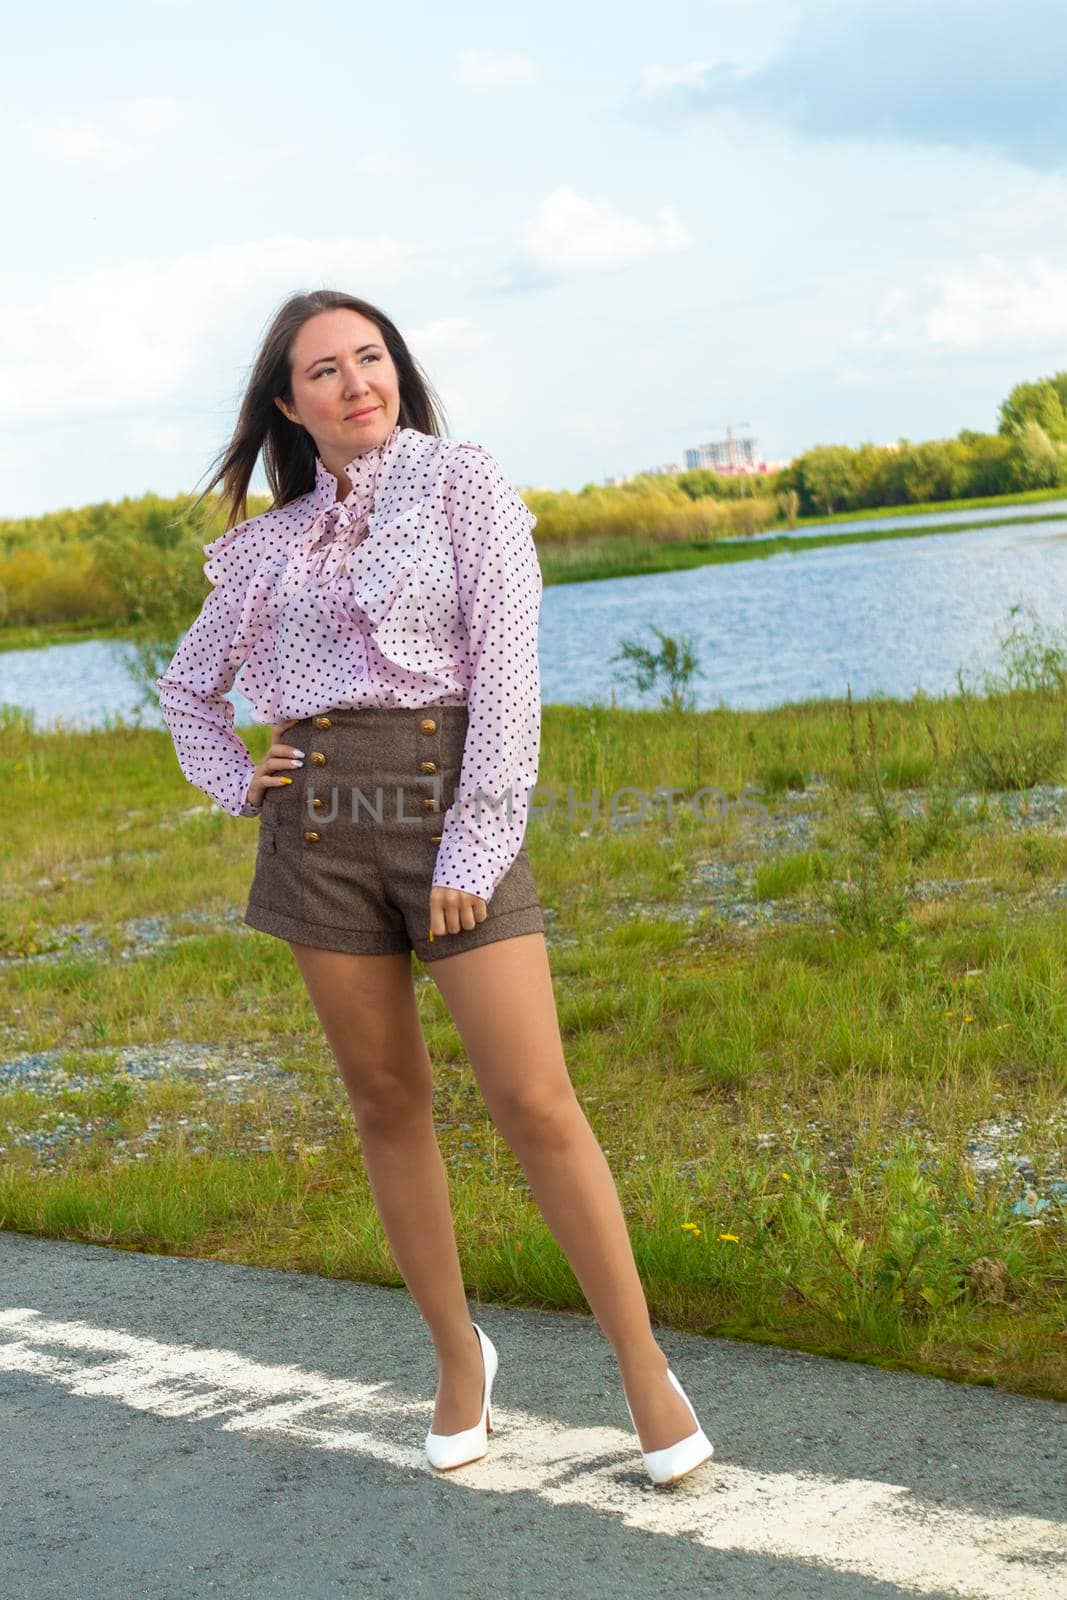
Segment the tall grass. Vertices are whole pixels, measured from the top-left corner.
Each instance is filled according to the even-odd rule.
[[[1015,632],[1001,679],[934,699],[807,702],[766,712],[544,708],[541,779],[527,840],[547,918],[555,995],[571,1079],[615,1174],[654,1316],[678,1327],[763,1340],[1038,1394],[1067,1396],[1065,1349],[1064,1062],[1067,1057],[1067,838],[1062,807],[1043,828],[1026,810],[1051,805],[1065,776],[1063,642]],[[167,735],[145,727],[45,736],[14,710],[0,717],[0,772],[9,782],[0,937],[4,1057],[56,1049],[82,1076],[42,1099],[10,1083],[0,1097],[0,1227],[399,1283],[372,1201],[346,1096],[286,945],[233,925],[250,881],[255,825],[226,816],[181,780]],[[448,1168],[465,1273],[473,1294],[509,1303],[584,1307],[579,1288],[532,1199],[524,1173],[490,1121],[456,1029],[427,970],[414,962],[418,999],[435,1071],[435,1119]],[[285,1069],[286,1095],[265,1079],[233,1103],[210,1098],[195,1074],[135,1080],[115,1062],[115,1045],[173,1048],[181,1042],[210,1056]],[[720,805],[654,799],[642,816],[611,808],[622,786],[721,790]],[[1005,1138],[998,1164],[981,1174],[969,1158],[978,1141]],[[244,730],[256,756],[269,732]],[[751,787],[766,810],[742,803]]]

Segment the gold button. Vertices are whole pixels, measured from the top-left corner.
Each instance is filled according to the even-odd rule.
[[[420,730],[425,734],[433,734],[437,728],[437,724],[435,720],[431,718],[427,718],[420,721]]]
[[[314,797],[312,801],[313,810],[314,809],[318,810],[323,808],[325,802],[319,797]]]
[[[309,842],[319,842],[321,837],[318,831],[304,831],[304,839]]]
[[[332,727],[332,719],[326,715],[322,715],[314,717],[314,725],[316,729],[326,730]]]
[[[420,763],[420,771],[425,774],[434,774],[438,771],[438,767],[436,763],[432,761],[425,761]]]
[[[312,764],[319,766],[324,766],[327,762],[327,757],[325,753],[321,751],[312,751],[309,758]]]
[[[437,810],[436,799],[428,797],[422,801],[424,810],[432,812]]]
[[[441,842],[443,835],[437,835],[435,836],[431,836],[431,842]]]

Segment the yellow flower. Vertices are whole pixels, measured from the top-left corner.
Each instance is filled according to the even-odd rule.
[[[690,1231],[696,1234],[700,1234],[701,1230],[695,1223],[690,1222],[686,1222],[680,1225],[682,1229]]]
[[[734,1235],[731,1233],[719,1233],[719,1239],[734,1242],[740,1242],[738,1236]]]
[[[782,1179],[787,1181],[791,1181],[791,1175],[786,1172],[782,1172],[780,1175]]]
[[[973,1020],[973,1016],[969,1015],[965,1015],[963,1019],[965,1022],[969,1022]]]

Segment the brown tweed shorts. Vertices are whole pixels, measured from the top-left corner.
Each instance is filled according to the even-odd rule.
[[[289,724],[280,738],[305,752],[304,766],[291,769],[292,785],[269,785],[262,803],[255,871],[243,920],[249,927],[296,943],[354,954],[415,953],[425,963],[521,933],[544,932],[545,924],[525,844],[487,902],[487,917],[473,928],[428,937],[430,892],[444,814],[458,790],[468,714],[466,705],[434,704],[418,708],[335,709]]]

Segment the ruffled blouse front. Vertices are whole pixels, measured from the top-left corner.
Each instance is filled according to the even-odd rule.
[[[348,463],[350,493],[338,502],[336,476],[316,457],[316,485],[307,495],[236,526],[204,547],[212,590],[166,671],[155,681],[184,775],[233,815],[259,816],[245,799],[255,764],[233,727],[233,707],[224,694],[236,681],[263,723],[304,718],[331,708],[466,703],[468,723],[458,801],[446,811],[433,881],[488,897],[523,843],[530,789],[536,784],[540,733],[540,688],[537,640],[542,581],[531,531],[536,522],[489,452],[468,441],[450,441],[398,426],[383,443]],[[476,793],[497,798],[511,791],[511,807],[473,804]]]

